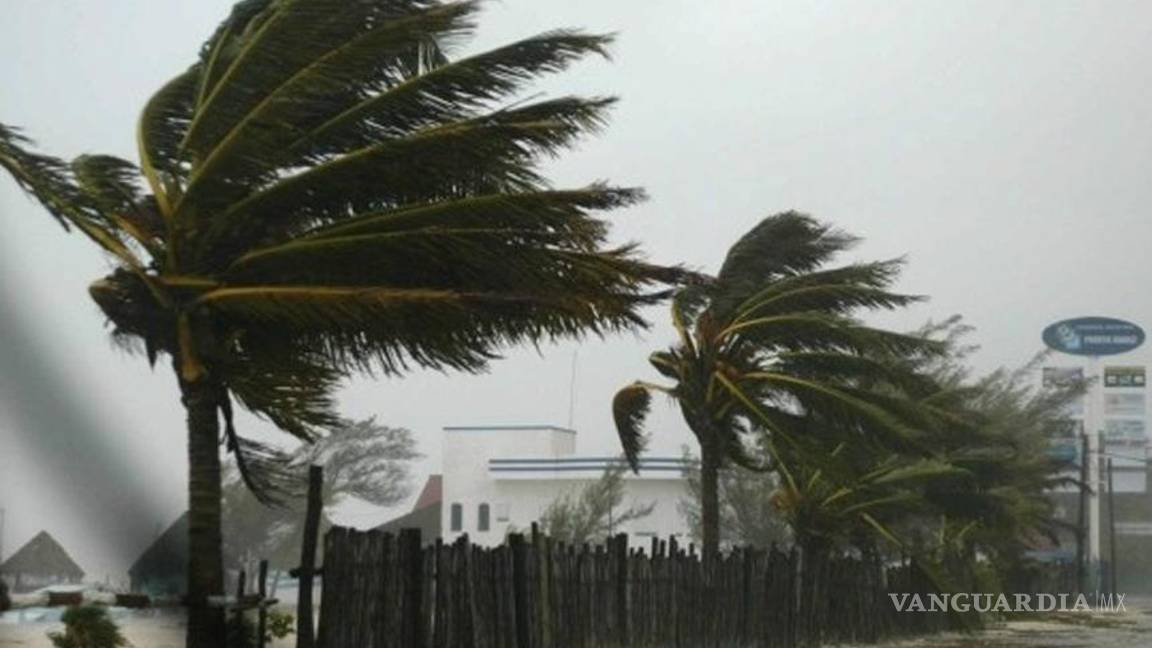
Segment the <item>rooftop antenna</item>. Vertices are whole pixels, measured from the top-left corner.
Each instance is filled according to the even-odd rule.
[[[567,425],[567,429],[572,430],[574,423],[574,410],[576,394],[577,363],[578,359],[579,346],[577,346],[572,356],[569,395],[569,403]]]

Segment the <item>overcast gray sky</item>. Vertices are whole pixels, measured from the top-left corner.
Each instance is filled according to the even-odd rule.
[[[1147,323],[1151,308],[1148,204],[1152,204],[1152,3],[1025,1],[824,2],[631,0],[507,0],[489,5],[473,50],[563,25],[620,33],[613,63],[592,61],[539,86],[548,93],[616,94],[624,99],[608,132],[554,165],[557,184],[581,185],[598,178],[647,187],[653,199],[614,218],[616,239],[641,241],[652,259],[714,270],[731,242],[764,215],[788,209],[804,210],[867,238],[856,258],[908,256],[902,290],[931,295],[930,303],[881,321],[905,329],[959,312],[978,328],[980,368],[1021,363],[1039,349],[1039,330],[1052,320],[1083,314],[1109,315]],[[114,349],[85,287],[108,266],[81,236],[67,235],[5,177],[0,177],[0,507],[7,508],[6,553],[44,527],[57,535],[94,577],[122,571],[154,533],[184,510],[186,470],[182,412],[171,373]],[[103,151],[135,159],[134,125],[139,108],[153,90],[192,61],[202,41],[229,10],[229,0],[4,0],[5,19],[0,26],[0,121],[22,126],[48,151],[65,157]],[[616,388],[649,372],[646,354],[671,340],[663,309],[655,309],[649,334],[529,350],[513,350],[485,376],[417,372],[402,380],[357,380],[340,394],[343,412],[414,429],[427,456],[419,471],[439,470],[439,429],[446,424],[567,423],[573,359],[576,354],[574,423],[582,452],[615,451],[608,403]],[[653,419],[658,449],[673,453],[688,438],[672,411],[663,409]],[[344,521],[364,525],[387,519],[389,512],[353,510]],[[241,425],[275,437],[266,424],[246,418]]]

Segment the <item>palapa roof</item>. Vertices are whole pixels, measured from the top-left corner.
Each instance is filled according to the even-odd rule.
[[[177,519],[147,548],[130,568],[129,573],[132,580],[169,577],[183,577],[185,566],[188,556],[188,514],[186,511]]]
[[[82,579],[85,573],[54,538],[45,531],[41,531],[0,566],[0,574],[11,575],[29,575],[64,576],[76,580]]]

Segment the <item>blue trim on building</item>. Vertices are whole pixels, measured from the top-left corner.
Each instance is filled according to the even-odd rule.
[[[561,432],[571,434],[576,434],[576,430],[550,425],[507,425],[505,426],[446,426],[441,429],[446,432],[459,432],[472,431],[476,432],[493,431],[538,431],[543,430]]]
[[[496,458],[488,460],[490,465],[540,464],[558,465],[562,464],[613,463],[626,463],[626,460],[619,457],[572,457],[570,458]],[[639,462],[643,465],[653,463],[685,465],[695,462],[681,458],[659,457],[645,457]]]
[[[586,465],[573,465],[531,466],[489,467],[489,472],[575,472],[579,471],[592,472],[602,472],[607,466],[592,464]],[[639,469],[641,473],[650,472],[682,472],[683,466],[647,466],[641,465]]]

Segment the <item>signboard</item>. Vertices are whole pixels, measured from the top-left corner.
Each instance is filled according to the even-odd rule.
[[[1066,462],[1071,466],[1078,465],[1081,443],[1080,438],[1083,432],[1083,423],[1079,420],[1064,419],[1050,422],[1048,430],[1049,446],[1046,452],[1049,456]]]
[[[1145,367],[1141,366],[1110,366],[1104,368],[1104,386],[1111,388],[1125,388],[1129,387],[1138,388],[1144,388],[1146,383]]]
[[[1146,412],[1145,394],[1141,393],[1111,393],[1105,394],[1104,410],[1106,415],[1111,416],[1126,416],[1143,417]]]
[[[1111,459],[1115,468],[1124,469],[1135,469],[1144,471],[1147,457],[1146,443],[1144,439],[1106,439],[1104,446],[1106,458]]]
[[[1066,387],[1074,385],[1083,380],[1083,369],[1079,367],[1044,367],[1042,370],[1042,380],[1043,386],[1047,388]]]
[[[1145,439],[1145,421],[1142,419],[1107,419],[1105,422],[1104,433],[1106,439],[1110,441],[1115,440],[1137,440],[1143,443]]]
[[[1139,347],[1145,341],[1145,333],[1139,326],[1122,320],[1102,317],[1082,317],[1057,322],[1044,329],[1042,339],[1049,348],[1068,354],[1090,356],[1113,355],[1127,352]]]

